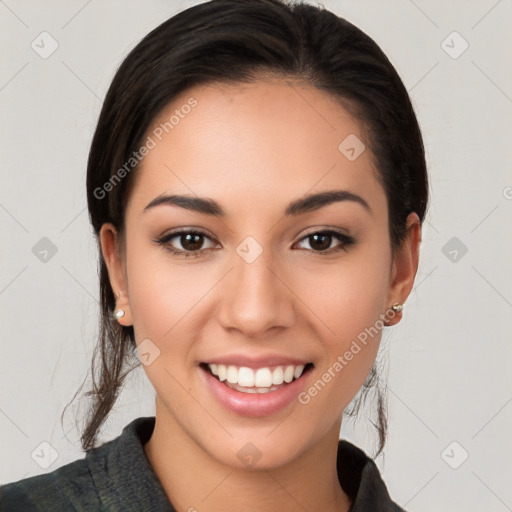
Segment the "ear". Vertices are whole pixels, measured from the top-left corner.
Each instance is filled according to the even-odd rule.
[[[132,319],[127,288],[127,281],[124,256],[120,248],[121,246],[116,228],[110,223],[104,223],[100,230],[99,237],[102,254],[108,270],[109,280],[114,294],[116,298],[116,307],[115,311],[122,310],[126,313],[117,320],[121,325],[126,326],[132,325]]]
[[[406,223],[406,236],[401,245],[396,251],[392,263],[392,268],[388,298],[388,311],[394,303],[404,304],[412,289],[417,271],[419,262],[419,249],[421,241],[421,224],[418,215],[413,212],[409,214]],[[389,326],[397,324],[401,318],[402,312],[398,312],[384,325]]]

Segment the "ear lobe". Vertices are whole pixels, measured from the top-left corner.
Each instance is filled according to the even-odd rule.
[[[119,250],[119,242],[117,230],[112,223],[104,223],[100,230],[99,237],[101,248],[103,258],[107,267],[110,284],[116,299],[116,308],[113,315],[119,310],[124,310],[124,315],[116,319],[121,325],[128,326],[132,325],[131,313],[127,288],[126,270],[123,257]]]
[[[393,304],[398,303],[400,304],[404,303],[412,290],[419,263],[419,249],[422,237],[421,232],[421,224],[418,216],[414,211],[408,215],[406,226],[406,235],[400,247],[396,250],[393,261],[393,266],[388,297],[388,309]],[[402,312],[397,312],[385,325],[390,326],[397,324],[401,318]]]

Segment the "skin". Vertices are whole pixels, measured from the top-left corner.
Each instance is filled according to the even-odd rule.
[[[305,406],[295,401],[283,411],[260,418],[237,415],[216,402],[200,376],[199,362],[226,354],[283,354],[311,361],[315,365],[308,377],[308,388],[349,348],[352,341],[397,302],[404,303],[411,291],[418,266],[421,225],[415,212],[407,218],[407,238],[395,255],[391,252],[386,194],[375,175],[372,153],[368,147],[355,161],[349,161],[337,148],[350,133],[365,141],[361,125],[333,97],[308,85],[276,79],[241,85],[199,85],[181,93],[154,122],[147,134],[193,96],[199,104],[145,157],[135,175],[125,214],[125,237],[120,239],[113,224],[104,224],[99,237],[118,307],[127,312],[119,323],[133,326],[138,344],[148,337],[161,354],[144,369],[156,393],[156,426],[144,450],[171,502],[178,511],[262,510],[275,511],[318,510],[348,510],[351,501],[338,484],[336,457],[342,413],[364,381],[377,355],[381,331]],[[283,216],[288,203],[307,194],[340,189],[348,190],[364,198],[372,212],[353,201],[340,201],[296,217]],[[173,255],[152,241],[177,228],[196,227],[207,233],[196,259]],[[164,204],[143,212],[146,205],[161,193],[207,197],[216,200],[227,213],[223,219]],[[308,236],[328,228],[342,230],[357,239],[355,244],[326,256]],[[247,236],[252,236],[264,251],[249,264],[235,250]],[[249,441],[255,445],[262,457],[253,468],[246,467],[236,454]],[[189,248],[178,235],[168,244],[182,250]],[[402,317],[398,313],[386,325],[395,325]],[[329,249],[343,244],[333,236]]]

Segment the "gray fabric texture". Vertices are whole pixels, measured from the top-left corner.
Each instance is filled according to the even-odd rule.
[[[155,423],[155,416],[137,418],[129,423],[118,437],[87,452],[84,458],[65,465],[51,472],[9,483],[0,487],[0,512],[6,512],[144,512],[176,512],[169,501],[144,452],[143,445],[150,439]],[[374,462],[361,450],[347,441],[340,440],[338,446],[337,465],[340,484],[353,501],[349,512],[406,512],[390,499],[387,489]]]

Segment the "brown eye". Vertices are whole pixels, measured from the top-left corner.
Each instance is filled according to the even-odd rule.
[[[312,233],[303,238],[300,242],[308,241],[310,246],[314,252],[320,252],[318,253],[326,252],[328,253],[335,252],[339,250],[347,250],[347,248],[355,243],[355,239],[347,235],[332,230],[330,231],[324,231]],[[332,242],[337,239],[340,243],[336,246],[331,248]]]
[[[186,233],[173,238],[179,238],[182,247],[187,251],[195,251],[201,249],[203,244],[203,240],[204,236],[198,233]]]
[[[183,230],[168,234],[159,239],[155,240],[158,245],[162,245],[165,249],[173,254],[188,257],[194,257],[198,256],[215,245],[210,237],[201,231],[193,230]],[[209,247],[204,247],[205,240],[209,241],[213,244]]]
[[[333,237],[328,234],[315,234],[309,236],[310,243],[312,247],[316,250],[324,251],[330,248],[332,241]]]

